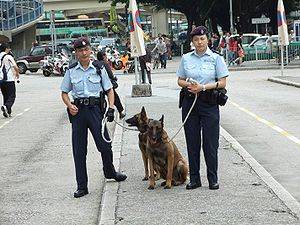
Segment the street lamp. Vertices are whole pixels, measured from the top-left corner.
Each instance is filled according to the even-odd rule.
[[[232,0],[229,0],[230,6],[229,12],[230,16],[230,32],[233,33],[234,32],[233,21],[233,15],[232,4]]]

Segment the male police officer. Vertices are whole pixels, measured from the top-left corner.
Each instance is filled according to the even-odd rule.
[[[70,66],[65,75],[61,85],[62,99],[68,108],[71,124],[72,122],[72,140],[73,154],[75,165],[77,185],[77,190],[74,194],[75,199],[88,194],[88,190],[87,185],[88,181],[86,165],[87,145],[87,139],[88,129],[91,131],[98,150],[101,154],[103,163],[104,176],[109,179],[114,179],[117,181],[123,181],[127,178],[126,175],[116,172],[113,163],[113,158],[111,144],[104,141],[103,137],[101,135],[101,122],[105,113],[100,110],[100,93],[106,91],[108,96],[109,108],[106,115],[109,122],[112,122],[114,118],[114,97],[112,85],[105,69],[103,68],[96,68],[90,59],[91,53],[90,45],[88,39],[84,38],[80,38],[74,42],[75,54],[79,62]],[[70,91],[75,103],[71,102],[68,95]],[[105,126],[104,136],[108,139],[108,133]]]
[[[196,103],[191,113],[184,126],[189,160],[190,182],[185,188],[189,190],[201,187],[200,172],[200,161],[201,135],[202,133],[202,146],[207,169],[207,177],[209,184],[209,189],[214,190],[219,189],[218,176],[218,158],[219,136],[219,105],[213,101],[208,102],[207,100],[212,90],[220,88],[225,88],[226,84],[226,78],[229,74],[227,67],[222,56],[210,50],[208,46],[207,28],[203,26],[199,26],[193,30],[190,34],[195,50],[186,54],[182,57],[180,65],[177,72],[178,80],[178,85],[186,89],[185,96],[182,103],[182,118],[185,119],[193,103],[195,94],[198,96]],[[197,82],[189,82],[188,78],[191,78]]]

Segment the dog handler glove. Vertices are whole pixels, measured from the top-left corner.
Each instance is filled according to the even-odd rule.
[[[108,122],[112,122],[114,119],[114,109],[112,108],[108,108],[107,114],[106,115]]]

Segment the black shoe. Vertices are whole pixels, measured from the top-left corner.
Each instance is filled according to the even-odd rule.
[[[105,177],[108,179],[114,179],[118,182],[120,182],[126,180],[127,176],[124,174],[117,172],[116,172],[114,176],[110,177]]]
[[[201,183],[202,182],[190,182],[186,185],[186,189],[188,190],[195,189],[202,186]]]
[[[1,106],[1,111],[2,109],[3,115],[4,117],[8,118],[8,114],[6,106]]]
[[[74,198],[78,198],[83,197],[83,196],[88,194],[88,189],[82,189],[84,190],[79,189],[78,190],[77,189],[75,193],[74,191]]]
[[[220,189],[219,188],[219,184],[217,183],[211,183],[213,184],[209,184],[209,189],[214,190]]]

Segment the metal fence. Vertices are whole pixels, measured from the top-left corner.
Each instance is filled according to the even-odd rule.
[[[244,51],[244,55],[242,59],[243,64],[247,64],[248,65],[260,63],[261,64],[271,64],[269,63],[276,64],[281,63],[281,47],[279,46],[272,46],[272,48],[264,48],[257,46],[252,47],[254,48],[245,48]],[[285,45],[283,54],[284,56],[284,62],[285,64],[294,63],[300,63],[300,43],[292,43],[288,46],[286,46]],[[226,62],[229,66],[235,65],[239,65],[241,61],[239,55],[237,51],[236,52],[228,51],[226,48],[223,52],[224,57]]]

